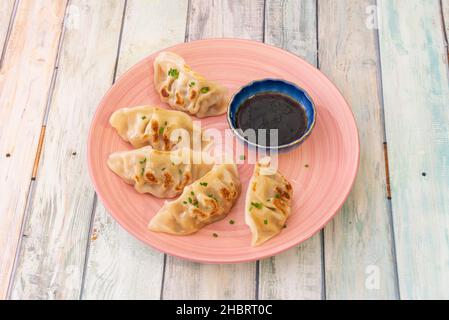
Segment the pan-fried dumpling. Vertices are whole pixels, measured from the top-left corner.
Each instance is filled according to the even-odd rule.
[[[166,203],[152,219],[149,224],[149,229],[153,231],[177,235],[188,235],[196,232],[206,225],[214,222],[223,218],[227,215],[234,204],[240,193],[241,186],[237,169],[236,164],[219,164],[212,167],[214,168],[201,178],[185,188],[182,194],[178,199]]]
[[[122,178],[126,183],[133,185],[136,190],[141,193],[149,193],[160,198],[172,198],[180,194],[183,190],[185,186],[200,178],[213,168],[213,159],[206,154],[186,149],[181,149],[173,151],[161,151],[153,149],[150,145],[142,148],[128,151],[117,152],[110,155],[107,163],[110,169]]]
[[[154,61],[154,82],[155,88],[160,96],[161,100],[169,104],[172,108],[183,111],[201,118],[219,115],[225,113],[228,105],[227,88],[211,81],[207,80],[202,76],[191,70],[189,66],[185,64],[185,60],[177,54],[170,52],[161,52]]]
[[[154,149],[166,151],[177,149],[178,147],[188,147],[193,148],[193,139],[195,139],[204,145],[198,148],[204,147],[205,142],[201,142],[202,134],[199,128],[194,127],[192,119],[186,114],[182,112],[164,109],[153,106],[141,106],[130,108],[123,108],[114,112],[110,118],[110,124],[115,128],[122,139],[131,143],[134,147],[139,148],[150,144]]]
[[[291,211],[291,203],[293,191],[290,183],[283,177],[279,171],[269,167],[269,162],[265,161],[260,161],[255,167],[252,178],[250,180],[246,196],[245,219],[246,224],[249,226],[252,233],[252,246],[258,246],[281,232]]]

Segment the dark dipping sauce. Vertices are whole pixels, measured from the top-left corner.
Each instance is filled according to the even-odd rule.
[[[303,107],[298,102],[287,96],[279,93],[266,92],[257,94],[244,101],[240,106],[236,114],[236,124],[238,128],[243,130],[252,129],[256,131],[257,141],[253,141],[248,135],[244,135],[249,141],[264,146],[286,145],[300,138],[307,131],[307,116]],[[273,141],[270,143],[270,129],[278,129],[278,142]],[[265,142],[262,139],[259,143],[258,129],[266,129]]]

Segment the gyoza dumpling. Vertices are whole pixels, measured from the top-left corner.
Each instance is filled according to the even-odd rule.
[[[228,103],[228,89],[216,83],[207,80],[202,76],[191,70],[182,57],[172,52],[161,52],[154,61],[154,83],[156,91],[159,93],[161,100],[169,104],[172,108],[183,111],[201,118],[223,114],[227,111]]]
[[[149,193],[160,198],[172,198],[180,194],[183,190],[185,186],[200,178],[212,169],[213,165],[213,159],[206,154],[186,149],[181,149],[173,151],[161,151],[153,149],[150,145],[139,149],[129,151],[117,152],[110,155],[107,163],[110,169],[122,178],[129,184],[133,185],[136,190],[141,193]]]
[[[185,188],[182,194],[178,199],[166,203],[151,220],[149,224],[149,229],[158,232],[163,232],[176,235],[188,235],[196,232],[206,225],[214,222],[223,218],[227,215],[234,204],[240,193],[241,185],[236,165],[234,164],[219,164],[212,167],[214,168],[201,178]]]
[[[291,201],[293,192],[291,184],[282,176],[280,172],[269,167],[269,162],[266,161],[261,163],[256,164],[251,180],[250,180],[246,196],[245,219],[246,224],[249,226],[252,233],[252,246],[258,246],[281,232],[291,211]]]
[[[200,144],[202,134],[200,128],[194,128],[192,119],[186,114],[182,112],[164,109],[153,106],[141,106],[130,108],[123,108],[114,112],[110,118],[110,123],[124,140],[130,142],[134,147],[139,148],[150,144],[154,149],[168,151],[176,149],[178,147],[193,147],[193,139],[196,139]]]

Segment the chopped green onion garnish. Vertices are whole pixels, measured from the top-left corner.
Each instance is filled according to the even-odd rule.
[[[209,184],[207,182],[200,182],[200,185],[205,187]]]
[[[189,87],[193,87],[195,85],[195,81],[194,83],[193,81],[189,83]]]
[[[261,209],[263,205],[261,204],[263,203],[251,202],[251,206],[253,206],[259,209]]]
[[[142,118],[140,119],[145,120],[146,118],[146,116],[142,116]]]
[[[266,225],[268,224],[268,220],[266,218],[264,221],[265,226]]]
[[[161,127],[159,130],[159,135],[162,135],[164,131],[165,127]]]
[[[201,93],[207,93],[209,91],[209,87],[202,87],[200,90]]]
[[[169,72],[168,70],[168,75],[176,79],[179,77],[179,71],[176,69],[170,68]]]
[[[280,194],[275,194],[275,198],[279,199],[280,198]]]
[[[235,221],[234,220],[230,220],[229,222],[231,225],[235,223]]]

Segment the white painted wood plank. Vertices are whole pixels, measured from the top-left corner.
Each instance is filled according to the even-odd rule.
[[[232,37],[262,41],[263,39],[264,0],[254,0],[250,1],[242,0],[215,0],[211,1],[205,0],[191,0],[190,13],[190,20],[188,28],[188,40],[195,40],[205,38],[211,38]]]
[[[229,265],[212,265],[189,262],[175,257],[167,256],[163,296],[163,300],[202,299],[208,299],[212,300],[221,299],[227,300],[238,299],[254,299],[256,287],[255,263],[249,263]]]
[[[274,257],[260,261],[259,286],[259,298],[264,299],[321,299],[323,295],[322,288],[322,255],[320,232],[310,239],[298,246]],[[265,23],[265,42],[287,50],[303,58],[313,65],[317,64],[316,0],[303,1],[297,0],[270,0],[266,2]]]
[[[304,59],[314,66],[317,66],[317,39],[316,0],[267,0],[266,4],[265,21],[265,42],[284,49],[293,53]]]
[[[256,286],[255,276],[255,263],[232,265],[207,265],[188,262],[168,255],[166,263],[166,268],[163,292],[163,299],[193,299],[197,298],[210,299],[255,299]],[[245,38],[262,41],[263,37],[263,1],[259,0],[255,1],[219,1],[191,0],[190,17],[188,27],[188,40],[193,40],[211,37],[232,37]]]
[[[378,76],[380,66],[376,46],[376,30],[365,23],[371,22],[370,14],[376,15],[376,11],[369,11],[376,2],[371,0],[357,1],[341,1],[319,0],[319,57],[320,69],[336,84],[352,108],[359,129],[360,145],[360,162],[358,175],[351,193],[341,211],[325,229],[325,264],[326,298],[331,299],[390,299],[397,298],[397,294],[393,248],[388,200],[386,193],[386,177],[383,144],[384,137],[380,80]],[[378,286],[375,280],[378,274]]]
[[[159,0],[155,1],[139,0],[128,0],[127,5],[122,42],[120,51],[117,75],[118,77],[140,60],[157,51],[184,41],[186,25],[188,5],[188,0]]]
[[[447,53],[444,43],[444,37],[439,0],[423,1],[416,0],[404,1],[382,1],[378,1],[381,20],[380,31],[380,47],[382,66],[385,119],[390,169],[393,217],[396,243],[400,292],[402,299],[449,299],[449,294],[449,133],[449,86]]]
[[[11,33],[0,74],[0,215],[0,299],[5,298],[20,235],[20,231],[23,219],[30,182],[34,159],[39,139],[39,134],[45,109],[58,47],[58,42],[66,4],[65,1],[24,1],[19,4],[15,20]]]
[[[11,296],[18,299],[77,299],[80,293],[94,192],[88,174],[86,156],[87,137],[91,119],[99,100],[111,84],[115,64],[124,3],[122,0],[102,1],[72,0],[67,12],[65,33],[61,50],[58,73],[49,113],[43,152],[34,194],[29,211],[29,219],[26,226]]]
[[[95,213],[95,218],[86,273],[86,278],[82,298],[87,299],[160,299],[164,260],[164,254],[152,249],[138,241],[121,228],[106,211],[102,204],[98,201]],[[127,5],[117,73],[118,76],[141,59],[153,52],[184,41],[188,2],[176,0],[162,1],[128,0]]]
[[[12,18],[15,0],[4,0],[0,1],[0,54],[2,53],[6,38],[11,18]]]

